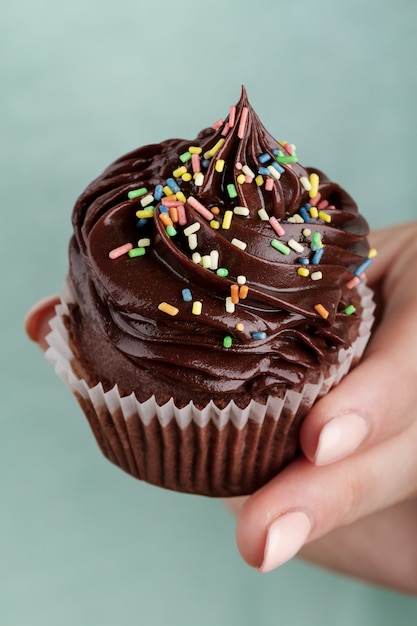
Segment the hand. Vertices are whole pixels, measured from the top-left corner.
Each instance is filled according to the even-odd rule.
[[[417,279],[417,222],[376,232],[370,241],[378,250],[378,255],[368,272],[368,278],[382,302],[382,315],[362,362],[334,389],[313,407],[302,426],[301,443],[305,457],[298,459],[260,490],[247,499],[243,498],[228,501],[227,505],[237,516],[237,543],[242,556],[249,564],[263,572],[270,571],[292,557],[305,545],[299,555],[326,567],[409,593],[417,593]]]

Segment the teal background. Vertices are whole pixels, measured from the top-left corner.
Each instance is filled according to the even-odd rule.
[[[123,625],[240,626],[299,625],[330,626],[408,625],[416,622],[417,600],[333,575],[296,560],[265,577],[250,569],[239,558],[234,541],[234,522],[218,501],[166,492],[140,483],[122,473],[102,458],[77,405],[34,345],[25,339],[22,328],[25,311],[39,298],[59,290],[66,271],[71,208],[77,195],[113,159],[136,146],[173,136],[194,137],[200,129],[227,114],[229,105],[238,101],[242,82],[264,124],[276,137],[296,143],[301,162],[318,166],[351,191],[374,228],[416,218],[416,41],[417,5],[414,0],[319,0],[195,1],[85,0],[9,0],[1,4],[0,35],[1,57],[1,278],[2,284],[1,492],[0,623],[5,626],[106,626]]]

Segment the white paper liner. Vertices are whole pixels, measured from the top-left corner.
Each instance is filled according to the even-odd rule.
[[[172,399],[160,407],[153,396],[144,402],[139,402],[133,394],[121,397],[117,385],[106,392],[100,383],[92,387],[74,374],[71,364],[75,358],[70,348],[64,318],[69,315],[68,304],[75,302],[70,283],[66,281],[61,297],[61,304],[56,306],[56,317],[50,321],[51,331],[46,338],[49,347],[45,356],[54,366],[56,373],[76,396],[86,415],[102,452],[112,461],[134,476],[172,489],[215,495],[235,495],[251,492],[276,472],[288,456],[295,453],[296,442],[287,450],[287,431],[303,419],[315,401],[329,391],[361,357],[368,341],[374,319],[374,306],[371,290],[362,282],[358,287],[364,309],[357,339],[350,348],[339,350],[339,365],[332,366],[330,375],[314,384],[306,384],[302,392],[288,390],[282,398],[270,396],[265,405],[252,400],[244,410],[231,401],[223,410],[211,402],[201,410],[191,402],[185,407],[179,409]],[[233,457],[236,466],[236,456],[250,457],[254,443],[260,448],[252,454],[252,461],[261,479],[250,479],[250,486],[242,486],[242,473],[248,474],[249,468],[240,461],[237,475],[233,477],[234,469],[226,469],[218,479],[223,485],[213,484],[212,477],[208,476],[206,488],[203,474],[211,471],[210,451],[204,443],[203,433],[208,432],[215,458],[216,474],[224,461],[219,455]],[[200,456],[191,453],[189,462],[184,461],[186,454],[176,459],[178,451],[172,450],[171,438],[177,438],[176,445],[186,451],[189,445],[196,447]],[[262,428],[274,430],[273,422],[277,427],[280,417],[285,423],[280,424],[276,434],[269,433],[266,441]],[[230,437],[233,441],[233,455],[229,446],[221,452]],[[190,478],[191,474],[197,474],[197,486]],[[204,467],[199,475],[196,468],[197,463]],[[245,433],[249,424],[251,435]],[[241,442],[237,446],[236,437]],[[172,469],[172,464],[179,466]]]

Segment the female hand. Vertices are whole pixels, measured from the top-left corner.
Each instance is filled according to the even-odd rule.
[[[368,272],[368,282],[375,288],[382,305],[382,315],[362,362],[335,388],[315,405],[304,422],[301,433],[301,444],[305,457],[298,459],[251,497],[227,501],[227,505],[237,516],[237,543],[242,556],[250,565],[264,572],[274,569],[295,555],[302,547],[301,556],[332,569],[410,593],[417,593],[417,246],[417,222],[373,233],[370,243],[378,249],[378,255]]]
[[[334,389],[317,403],[306,418],[301,433],[301,444],[305,457],[298,459],[251,497],[230,499],[225,503],[237,516],[237,543],[243,559],[264,573],[279,566],[300,551],[301,556],[325,567],[409,593],[417,593],[417,259],[417,222],[373,233],[370,243],[378,249],[378,255],[368,271],[368,279],[382,303],[382,317],[361,363]],[[52,296],[35,305],[27,315],[25,326],[29,337],[45,349],[45,339],[58,297]]]

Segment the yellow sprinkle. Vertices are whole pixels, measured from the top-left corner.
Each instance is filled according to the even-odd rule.
[[[309,198],[313,198],[317,195],[318,191],[319,183],[319,178],[318,174],[314,172],[310,174],[309,180],[311,185],[311,189],[309,191]]]
[[[188,182],[192,180],[192,176],[191,173],[187,172],[187,173],[182,175],[182,177],[181,177],[184,182]]]
[[[307,268],[301,267],[297,269],[297,274],[304,277],[308,277],[309,275],[309,271]]]
[[[242,184],[245,183],[245,175],[243,174],[239,174],[236,179],[238,184]]]
[[[163,312],[167,313],[169,315],[174,316],[178,314],[179,310],[179,309],[165,302],[162,302],[158,305],[158,309]]]
[[[238,323],[237,323],[235,327],[236,327],[236,330],[241,331],[245,330],[244,329],[244,324],[240,322]]]
[[[173,176],[177,178],[181,177],[183,174],[187,173],[187,168],[184,166],[180,166],[172,172]]]
[[[177,200],[183,203],[187,202],[186,201],[186,198],[183,192],[180,191],[176,193],[176,196]]]
[[[327,319],[329,315],[329,311],[321,304],[318,304],[314,306],[314,308],[319,315],[324,319]]]
[[[171,188],[167,185],[166,184],[163,188],[163,193],[167,196],[169,196],[173,194],[173,192]]]
[[[211,220],[209,224],[213,229],[219,229],[220,227],[220,223],[216,220]]]
[[[202,302],[200,301],[194,301],[192,307],[192,314],[196,315],[200,315],[202,311]]]
[[[309,228],[305,228],[306,229],[303,229],[302,233],[307,239],[311,234],[311,230]]]
[[[223,159],[217,159],[215,165],[215,170],[218,172],[222,172],[224,168],[225,162]]]
[[[224,229],[229,229],[231,225],[231,223],[233,216],[233,211],[229,210],[226,210],[223,218],[222,227]]]
[[[223,144],[225,140],[226,139],[222,138],[218,140],[218,141],[208,152],[209,157],[213,157],[216,154]]]
[[[310,216],[314,219],[316,219],[318,216],[318,209],[314,206],[309,209]]]
[[[324,221],[328,223],[332,222],[331,221],[331,216],[327,213],[323,211],[319,211],[318,213],[318,217]]]
[[[262,175],[258,175],[257,177],[256,175],[255,181],[257,185],[258,186],[262,186],[264,182],[264,177],[263,179]]]
[[[202,148],[200,147],[194,146],[190,146],[188,149],[188,151],[192,154],[200,154],[202,152]]]
[[[152,218],[154,214],[154,209],[141,209],[136,212],[136,217],[141,218]]]
[[[368,258],[375,258],[377,255],[377,249],[375,248],[371,248],[368,253]]]

